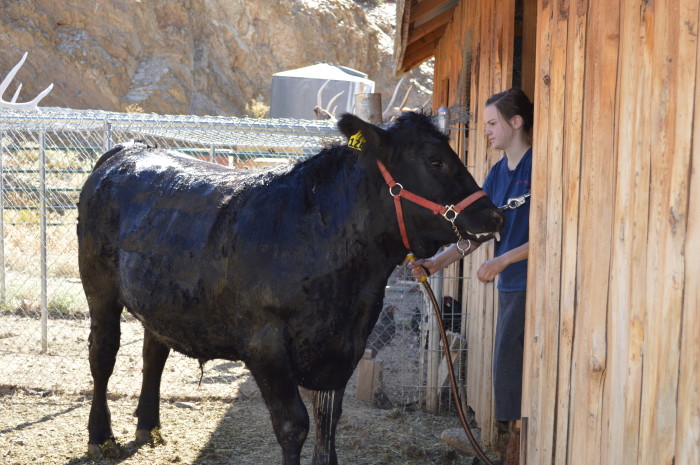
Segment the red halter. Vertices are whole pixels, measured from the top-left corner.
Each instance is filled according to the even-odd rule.
[[[487,195],[483,190],[476,191],[464,199],[456,205],[443,206],[412,193],[404,189],[403,186],[395,181],[385,166],[381,161],[377,160],[377,164],[382,175],[389,188],[390,194],[393,198],[400,231],[405,248],[410,251],[411,249],[408,238],[404,221],[403,213],[400,199],[403,198],[430,210],[435,214],[440,214],[451,223],[460,240],[458,231],[454,223],[458,215],[466,208],[477,200]],[[393,192],[395,187],[400,188],[397,193]]]

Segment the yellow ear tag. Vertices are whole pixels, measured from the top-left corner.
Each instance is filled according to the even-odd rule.
[[[348,146],[356,150],[361,151],[366,141],[364,137],[361,132],[362,131],[359,131],[349,138]]]

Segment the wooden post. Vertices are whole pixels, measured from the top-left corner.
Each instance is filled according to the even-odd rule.
[[[450,354],[457,379],[459,384],[459,378],[464,356],[465,358],[466,339],[460,334],[450,331],[446,331],[449,346]],[[449,371],[446,358],[447,352],[443,350],[443,356],[441,359],[438,370],[438,388],[445,388],[450,387]]]
[[[359,117],[368,122],[375,124],[379,124],[383,123],[382,111],[381,94],[379,93],[361,93],[355,95],[355,114]]]
[[[371,349],[366,349],[364,355],[358,365],[358,374],[356,392],[356,399],[368,401],[373,401],[376,394],[381,387],[382,375],[382,360],[373,358]]]
[[[427,327],[428,335],[427,358],[426,362],[427,376],[426,382],[427,386],[426,393],[426,411],[436,413],[439,411],[439,395],[440,391],[439,378],[439,367],[441,358],[440,339],[439,329],[434,311],[429,300],[424,296],[427,302],[428,314],[428,322]],[[442,285],[443,269],[430,278],[432,288],[437,291],[435,296],[437,301],[441,302],[443,297],[442,290]]]

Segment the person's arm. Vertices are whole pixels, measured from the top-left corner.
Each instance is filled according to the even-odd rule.
[[[468,255],[478,248],[482,244],[474,241],[464,241],[459,243],[459,248],[457,243],[453,244],[429,259],[416,260],[408,263],[407,266],[414,271],[411,272],[416,280],[420,280],[425,273],[421,267],[426,268],[431,275],[460,259]]]
[[[478,279],[483,282],[492,282],[498,274],[511,264],[528,259],[529,241],[497,257],[486,261],[482,264],[477,272]]]

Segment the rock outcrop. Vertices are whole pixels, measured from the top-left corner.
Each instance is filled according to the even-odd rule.
[[[392,74],[392,51],[395,4],[386,2],[373,6],[349,0],[95,0],[88,2],[77,0],[15,0],[2,3],[0,29],[0,75],[6,74],[26,50],[30,54],[16,80],[24,84],[19,101],[30,99],[53,81],[54,89],[40,105],[124,111],[131,105],[147,112],[178,114],[242,115],[252,99],[269,102],[271,74],[320,62],[344,65],[367,73],[387,103],[397,79]],[[423,103],[429,96],[425,91],[431,87],[429,72],[415,79],[425,92],[414,93],[412,104]],[[8,100],[14,91],[13,84],[3,97]]]

